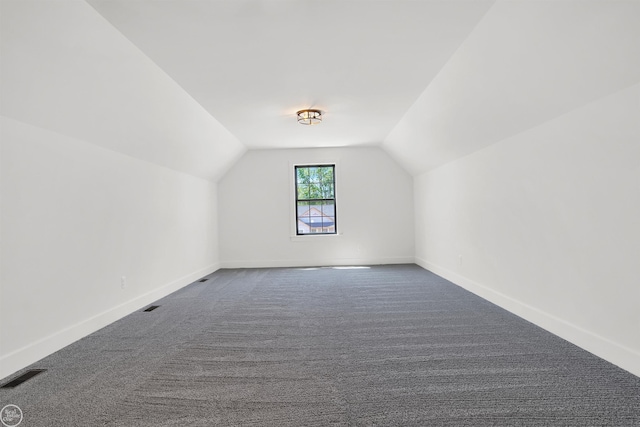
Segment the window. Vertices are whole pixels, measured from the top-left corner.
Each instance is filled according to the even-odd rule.
[[[296,214],[296,235],[323,234],[336,234],[336,210],[335,187],[335,165],[315,165],[311,166],[295,166]]]

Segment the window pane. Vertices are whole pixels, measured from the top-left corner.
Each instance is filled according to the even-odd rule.
[[[323,216],[331,218],[331,220],[333,220],[335,215],[335,205],[333,201],[327,201],[322,207],[322,212]]]
[[[300,184],[298,186],[298,192],[297,196],[299,200],[307,199],[311,199],[310,195],[311,191],[310,189],[310,185]]]
[[[303,201],[299,201],[297,205],[298,212],[298,216],[309,216],[309,210],[310,206],[309,204],[310,202]]]
[[[325,183],[333,183],[333,168],[331,167],[321,167],[323,168],[319,168],[319,175],[321,180]]]
[[[324,184],[322,187],[322,198],[327,199],[335,198],[334,197],[334,187],[332,182],[330,183]]]
[[[303,234],[308,233],[310,229],[309,225],[310,221],[309,214],[309,202],[298,202],[297,207],[298,220],[297,223],[297,234]]]
[[[318,183],[319,181],[318,167],[311,167],[307,170],[309,170],[309,178],[311,183]]]
[[[321,187],[319,183],[314,183],[313,185],[312,183],[310,194],[312,199],[321,199],[322,197]]]
[[[333,167],[321,167],[322,185],[322,190],[323,198],[333,198],[334,190],[334,184]]]

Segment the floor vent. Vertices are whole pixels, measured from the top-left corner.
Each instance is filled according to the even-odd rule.
[[[13,388],[25,382],[39,374],[46,371],[45,369],[34,369],[25,372],[25,373],[3,385],[0,388]]]
[[[142,311],[146,312],[150,312],[156,309],[161,306],[155,305],[153,305],[149,307]]]
[[[209,279],[206,278],[199,280],[199,282],[204,282],[208,280]]]

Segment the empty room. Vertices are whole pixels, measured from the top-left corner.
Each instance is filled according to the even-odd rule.
[[[617,426],[640,426],[640,0],[0,0],[0,421],[3,426]]]

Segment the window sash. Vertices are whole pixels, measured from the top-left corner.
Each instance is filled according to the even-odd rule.
[[[335,183],[335,164],[319,164],[317,165],[298,165],[294,166],[295,190],[296,230],[296,235],[337,234]]]

